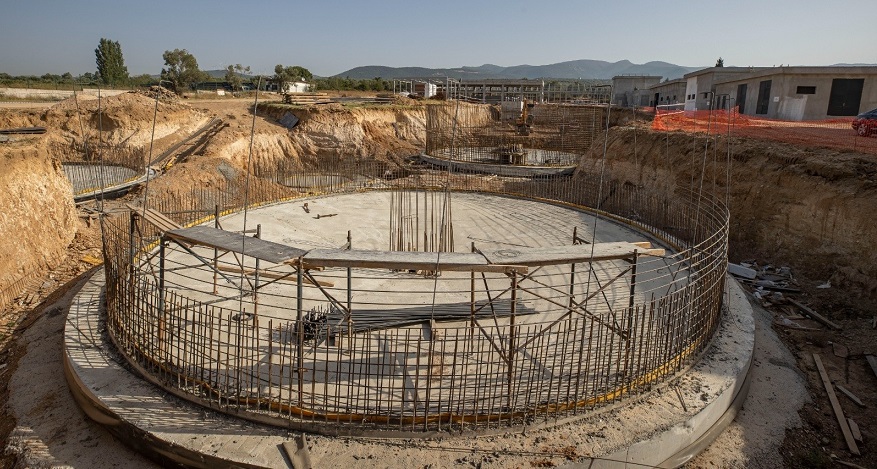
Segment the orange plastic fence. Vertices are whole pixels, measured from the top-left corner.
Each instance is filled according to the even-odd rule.
[[[668,110],[657,109],[651,128],[656,131],[678,131],[724,135],[729,133],[733,136],[779,141],[798,145],[820,147],[852,151],[877,155],[877,136],[865,137],[859,136],[852,126],[853,118],[840,118],[812,121],[789,121],[763,118],[741,114],[736,107],[731,110],[695,111]]]

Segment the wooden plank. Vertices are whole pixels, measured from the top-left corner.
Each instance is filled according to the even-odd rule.
[[[182,228],[179,224],[162,213],[154,209],[147,209],[146,212],[149,216],[154,217],[156,220],[165,225],[171,227]]]
[[[151,209],[144,210],[143,207],[135,206],[131,204],[126,204],[127,208],[138,215],[139,217],[158,228],[160,231],[164,232],[181,228],[181,226],[157,210]]]
[[[610,242],[586,245],[552,246],[552,247],[481,250],[482,254],[493,264],[515,264],[529,266],[535,266],[565,264],[611,260],[626,259],[632,258],[635,250],[640,255],[660,256],[666,252],[662,249],[643,249],[636,245],[628,242]]]
[[[850,418],[847,418],[847,421],[850,427],[851,432],[854,439],[859,442],[863,442],[863,438],[859,428],[856,422]]]
[[[859,398],[850,391],[840,385],[835,385],[838,389],[860,407],[866,407]]]
[[[452,270],[465,271],[480,267],[488,267],[488,262],[484,257],[476,253],[430,252],[395,251],[351,250],[337,249],[313,249],[303,257],[303,261],[311,265],[329,267],[382,268],[401,270],[429,270],[448,271]]]
[[[788,301],[799,308],[805,313],[815,320],[827,326],[835,329],[840,330],[841,328],[840,326],[821,315],[815,312],[815,311],[790,297],[786,297]]]
[[[837,420],[849,449],[852,454],[857,455],[861,454],[853,437],[849,426],[839,402],[837,398],[830,380],[819,355],[814,352],[813,356],[822,381],[825,389],[827,393]]]
[[[855,469],[869,469],[862,466],[856,464],[843,461],[838,459],[834,459],[834,462],[843,466],[848,467]]]
[[[196,226],[192,227],[168,231],[165,236],[174,240],[192,244],[215,248],[226,251],[234,252],[276,264],[280,264],[299,257],[307,253],[305,250],[239,234],[206,226]]]
[[[875,375],[876,378],[877,376],[877,357],[876,357],[872,355],[866,355],[866,359],[868,362],[872,370]]]

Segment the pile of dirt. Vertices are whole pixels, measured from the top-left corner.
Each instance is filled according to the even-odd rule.
[[[139,92],[131,92],[101,99],[84,101],[70,98],[59,103],[48,110],[43,117],[54,141],[73,142],[82,142],[84,133],[89,140],[98,140],[113,145],[124,145],[136,147],[147,147],[152,139],[153,121],[155,125],[155,139],[159,140],[180,131],[186,132],[191,130],[204,120],[206,116],[186,105],[178,102],[157,101]]]
[[[42,125],[42,112],[34,110],[22,110],[0,109],[0,129],[38,126]]]
[[[177,94],[161,86],[152,86],[147,90],[139,90],[136,92],[154,100],[157,99],[163,102],[172,103],[178,103],[180,99]]]

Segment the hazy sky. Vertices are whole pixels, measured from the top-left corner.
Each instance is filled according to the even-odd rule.
[[[728,66],[827,65],[838,63],[877,63],[877,44],[874,40],[875,0],[827,0],[648,1],[644,0],[564,1],[476,1],[441,0],[428,2],[387,0],[381,1],[212,1],[4,0],[0,10],[0,71],[15,75],[95,71],[94,50],[102,36],[120,42],[130,74],[157,74],[163,66],[162,52],[173,48],[188,49],[197,59],[201,69],[220,69],[235,63],[250,65],[255,73],[271,74],[275,64],[301,65],[324,77],[365,65],[452,67],[490,63],[505,66],[524,64],[541,65],[576,59],[627,60],[637,63],[659,60],[686,66],[711,66],[720,55]]]

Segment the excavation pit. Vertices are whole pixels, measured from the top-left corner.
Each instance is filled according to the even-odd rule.
[[[527,105],[526,127],[516,115],[507,116],[497,108],[464,105],[446,106],[433,106],[428,109],[427,141],[425,150],[421,157],[427,163],[441,167],[449,167],[453,170],[516,177],[527,177],[571,174],[601,128],[605,109],[600,106],[540,103]]]

